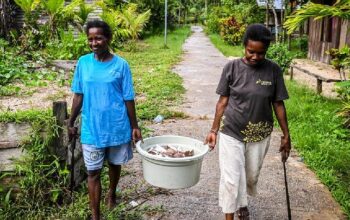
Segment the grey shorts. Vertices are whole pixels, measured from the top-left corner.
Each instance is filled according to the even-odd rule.
[[[86,167],[88,171],[90,171],[102,169],[105,158],[110,163],[114,165],[120,165],[125,164],[130,160],[133,158],[133,154],[131,144],[129,143],[125,143],[127,144],[122,144],[120,145],[102,148],[97,148],[93,145],[86,144],[82,144],[83,153],[84,161]]]

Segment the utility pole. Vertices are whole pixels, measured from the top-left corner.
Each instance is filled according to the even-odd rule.
[[[164,38],[164,45],[166,48],[167,44],[167,0],[165,0],[165,23]]]

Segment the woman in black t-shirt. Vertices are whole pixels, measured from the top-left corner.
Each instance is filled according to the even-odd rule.
[[[255,195],[258,178],[263,161],[269,147],[271,134],[273,125],[273,119],[272,112],[274,112],[283,133],[280,149],[283,163],[287,160],[291,147],[291,141],[288,126],[285,106],[283,100],[288,99],[288,94],[284,84],[282,72],[279,66],[270,60],[264,59],[272,38],[271,32],[264,26],[260,24],[253,24],[248,27],[244,36],[243,42],[245,49],[245,54],[243,58],[234,60],[225,65],[219,84],[216,91],[220,96],[216,106],[216,111],[214,121],[205,141],[213,150],[217,142],[217,136],[220,129],[219,149],[220,171],[221,173],[219,195],[219,203],[222,209],[225,214],[226,220],[234,219],[234,212],[238,215],[240,219],[249,219],[249,214],[247,206],[247,194],[251,195]],[[223,124],[220,128],[220,122],[223,117]]]

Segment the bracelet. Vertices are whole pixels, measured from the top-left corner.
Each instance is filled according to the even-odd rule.
[[[216,136],[218,133],[219,132],[213,129],[211,129],[210,132],[215,134]]]

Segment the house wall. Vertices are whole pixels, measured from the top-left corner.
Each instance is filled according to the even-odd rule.
[[[347,20],[343,20],[334,16],[333,18],[324,18],[316,21],[311,18],[309,21],[309,31],[308,54],[308,58],[316,61],[320,61],[326,63],[330,63],[330,56],[325,53],[332,48],[340,48],[346,45],[350,45],[350,22]]]

